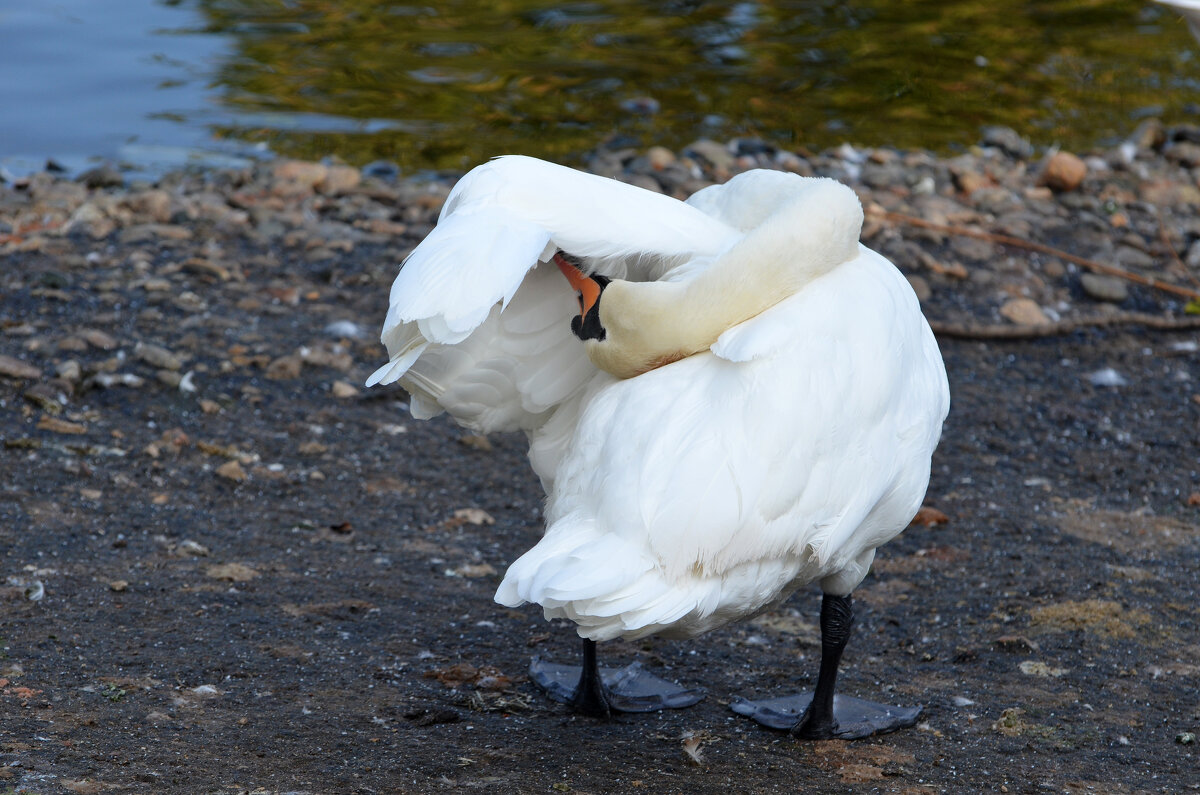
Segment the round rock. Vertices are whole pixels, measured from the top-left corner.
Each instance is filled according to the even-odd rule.
[[[1125,281],[1116,277],[1090,273],[1086,273],[1081,276],[1081,286],[1087,295],[1097,300],[1115,303],[1122,303],[1128,296],[1128,287]]]

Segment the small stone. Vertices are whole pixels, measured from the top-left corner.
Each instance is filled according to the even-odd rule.
[[[220,413],[222,409],[219,403],[210,399],[199,399],[199,405],[203,413],[211,415]]]
[[[117,386],[127,386],[133,388],[138,388],[143,386],[145,382],[143,378],[129,373],[98,373],[91,379],[91,383],[102,388],[111,388]]]
[[[476,508],[455,509],[454,515],[455,519],[460,520],[465,523],[473,525],[493,525],[496,521],[489,513],[482,509]]]
[[[328,166],[325,176],[314,186],[325,195],[337,196],[348,192],[359,186],[362,178],[361,173],[357,168],[343,165]]]
[[[73,359],[62,362],[56,366],[56,372],[59,378],[72,384],[76,383],[82,378],[82,369],[80,364]]]
[[[273,191],[277,195],[282,195],[311,192],[316,189],[317,185],[325,180],[328,174],[328,168],[320,163],[290,160],[277,163],[274,169],[274,175],[277,181]]]
[[[6,376],[11,378],[32,380],[33,379],[40,379],[42,375],[42,371],[36,367],[13,357],[0,354],[0,375]]]
[[[128,589],[129,583],[124,580],[115,580],[108,583],[108,587],[115,592],[123,592]]]
[[[723,145],[708,139],[700,139],[688,146],[686,151],[698,156],[711,164],[714,170],[728,172],[735,166],[736,161],[733,155]]]
[[[75,435],[81,435],[87,433],[87,426],[82,424],[72,422],[49,416],[42,416],[39,420],[37,424],[38,429],[60,434]]]
[[[216,469],[216,474],[223,478],[237,482],[242,482],[246,480],[247,476],[240,463],[236,460],[231,460]]]
[[[1192,732],[1181,732],[1176,735],[1175,740],[1178,744],[1187,745],[1193,745],[1196,741],[1196,734]]]
[[[177,371],[171,370],[159,370],[154,374],[157,380],[164,385],[170,388],[180,388],[183,379],[181,374]]]
[[[973,171],[957,171],[952,175],[955,185],[964,193],[969,194],[975,191],[988,186],[994,184],[992,180],[983,175]]]
[[[1159,149],[1166,143],[1166,135],[1163,123],[1158,118],[1149,118],[1140,123],[1128,140],[1140,149]]]
[[[273,380],[291,380],[299,377],[303,367],[303,359],[297,355],[288,355],[276,359],[267,366],[266,377]]]
[[[1115,256],[1116,263],[1124,268],[1147,269],[1153,268],[1156,263],[1155,258],[1145,251],[1130,245],[1121,244],[1117,248]]]
[[[647,150],[646,155],[647,161],[654,170],[661,170],[675,163],[677,159],[675,154],[671,150],[661,146],[654,146]]]
[[[1121,374],[1113,368],[1109,367],[1100,369],[1088,374],[1087,378],[1090,383],[1095,386],[1110,387],[1122,387],[1128,385],[1128,380]]]
[[[1069,672],[1067,668],[1052,667],[1045,663],[1040,661],[1027,660],[1020,663],[1018,668],[1026,675],[1058,678]]]
[[[476,578],[495,575],[497,572],[495,568],[489,564],[484,563],[478,564],[464,564],[448,572],[451,576],[458,576],[468,578]]]
[[[1047,324],[1051,321],[1036,302],[1028,298],[1016,298],[1006,302],[999,310],[1000,315],[1014,324],[1022,326],[1031,326]]]
[[[170,548],[171,553],[178,557],[206,557],[210,555],[210,550],[205,546],[193,540],[187,539]]]
[[[159,243],[166,241],[180,241],[192,239],[193,232],[187,227],[175,224],[146,223],[127,227],[121,231],[119,237],[121,244]]]
[[[1169,146],[1165,151],[1165,156],[1169,159],[1189,168],[1193,168],[1200,165],[1200,144],[1195,143],[1188,141],[1180,141]]]
[[[1191,244],[1184,259],[1189,268],[1200,268],[1200,239]]]
[[[124,185],[124,178],[121,173],[111,166],[105,165],[85,171],[76,180],[89,188],[119,187]]]
[[[462,444],[470,448],[483,452],[491,452],[494,448],[485,435],[465,434],[458,439]]]
[[[79,332],[79,336],[91,346],[100,350],[109,351],[118,348],[118,341],[110,335],[102,331],[93,329],[89,329]]]
[[[135,345],[134,354],[141,360],[159,369],[173,371],[179,370],[183,364],[180,358],[165,348],[152,344],[139,343]]]
[[[359,339],[366,336],[363,328],[358,324],[349,320],[340,320],[327,324],[322,331],[327,336],[338,338]]]
[[[340,399],[353,398],[360,395],[360,390],[353,385],[345,381],[339,380],[333,383],[331,387],[331,392],[333,396]]]
[[[1041,175],[1040,182],[1055,191],[1062,192],[1075,190],[1082,182],[1086,176],[1088,171],[1086,164],[1077,155],[1060,151],[1051,156],[1046,162]]]
[[[169,221],[171,216],[171,196],[167,191],[160,189],[152,189],[130,195],[125,202],[134,213],[144,217],[152,222],[165,223]]]
[[[206,571],[207,575],[211,578],[236,582],[247,582],[259,576],[258,572],[250,566],[239,563],[229,563],[209,567]]]
[[[983,145],[999,148],[1015,158],[1027,160],[1034,155],[1034,149],[1031,143],[1011,128],[996,126],[991,126],[983,128]]]
[[[115,228],[115,224],[101,208],[94,202],[86,202],[76,209],[64,227],[64,231],[72,231],[76,229],[83,229],[95,239],[106,238]]]
[[[1085,293],[1094,299],[1116,303],[1122,303],[1128,296],[1128,287],[1126,281],[1116,277],[1090,273],[1086,273],[1081,276],[1080,282]]]

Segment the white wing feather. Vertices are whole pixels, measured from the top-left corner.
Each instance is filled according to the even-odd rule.
[[[635,279],[655,278],[681,261],[718,254],[740,237],[733,228],[676,199],[528,157],[501,157],[469,172],[453,189],[444,206],[437,226],[407,259],[393,285],[382,336],[390,361],[369,377],[367,386],[398,381],[413,394],[413,416],[428,417],[446,409],[466,426],[480,431],[534,429],[547,419],[549,410],[578,390],[598,372],[585,358],[569,327],[576,303],[567,284],[556,271],[530,271],[559,249],[589,260],[589,270]]]

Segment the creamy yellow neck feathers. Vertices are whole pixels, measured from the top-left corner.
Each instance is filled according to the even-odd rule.
[[[587,340],[587,353],[596,366],[620,378],[631,377],[708,349],[724,331],[757,315],[802,289],[805,285],[839,265],[856,257],[863,216],[857,197],[850,188],[830,179],[803,179],[794,195],[774,207],[762,207],[762,221],[709,266],[684,282],[631,282],[615,280],[606,287],[600,305],[600,321],[606,332],[605,341]]]

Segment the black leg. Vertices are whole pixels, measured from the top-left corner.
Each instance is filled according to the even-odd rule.
[[[822,656],[814,693],[753,701],[735,696],[730,705],[735,712],[752,718],[764,726],[788,731],[794,736],[805,739],[854,739],[888,732],[915,725],[922,707],[902,708],[879,704],[848,696],[834,694],[839,664],[853,626],[852,602],[849,596],[834,596],[826,594],[823,599],[821,612]]]
[[[700,689],[687,689],[647,672],[636,662],[622,669],[602,669],[597,666],[596,642],[584,638],[582,650],[582,666],[572,666],[553,663],[535,657],[530,666],[530,678],[554,700],[567,704],[576,712],[592,717],[609,718],[613,712],[647,712],[670,708],[688,707],[703,699],[704,691]]]
[[[581,674],[573,695],[569,703],[574,711],[590,717],[607,718],[611,717],[612,708],[606,687],[598,671],[595,642],[585,638],[583,642]]]
[[[825,739],[834,736],[838,727],[834,712],[834,699],[836,679],[841,658],[853,627],[854,617],[851,598],[847,596],[833,596],[826,593],[823,597],[820,619],[822,654],[817,682],[811,702],[791,732],[797,736],[807,739]]]

